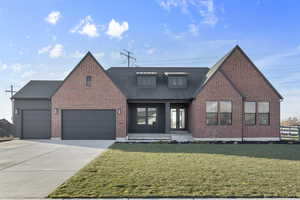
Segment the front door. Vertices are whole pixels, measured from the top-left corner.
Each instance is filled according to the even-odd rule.
[[[171,117],[171,129],[186,129],[186,108],[182,106],[172,106],[171,109],[171,113],[170,111]]]

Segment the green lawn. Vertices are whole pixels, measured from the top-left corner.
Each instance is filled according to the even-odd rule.
[[[81,198],[112,197],[300,197],[300,145],[276,144],[114,144],[109,150],[101,155],[56,189],[49,197],[56,198],[67,198],[76,197]]]

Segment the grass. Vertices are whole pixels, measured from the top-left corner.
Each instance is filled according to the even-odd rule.
[[[102,154],[55,190],[49,197],[54,198],[88,198],[145,197],[300,197],[300,145],[276,144],[114,144],[109,150]]]

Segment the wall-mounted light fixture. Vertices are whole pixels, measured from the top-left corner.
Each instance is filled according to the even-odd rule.
[[[58,114],[59,113],[59,109],[58,108],[54,108],[54,114]]]
[[[121,108],[117,108],[117,114],[121,114]]]
[[[18,108],[15,109],[15,114],[18,115],[20,114],[20,109]]]

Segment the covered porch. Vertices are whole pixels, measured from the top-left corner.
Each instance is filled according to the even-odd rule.
[[[180,140],[184,141],[193,139],[189,130],[189,109],[190,101],[180,101],[128,101],[128,115],[127,120],[128,126],[128,140],[145,140],[149,141],[166,140]]]

